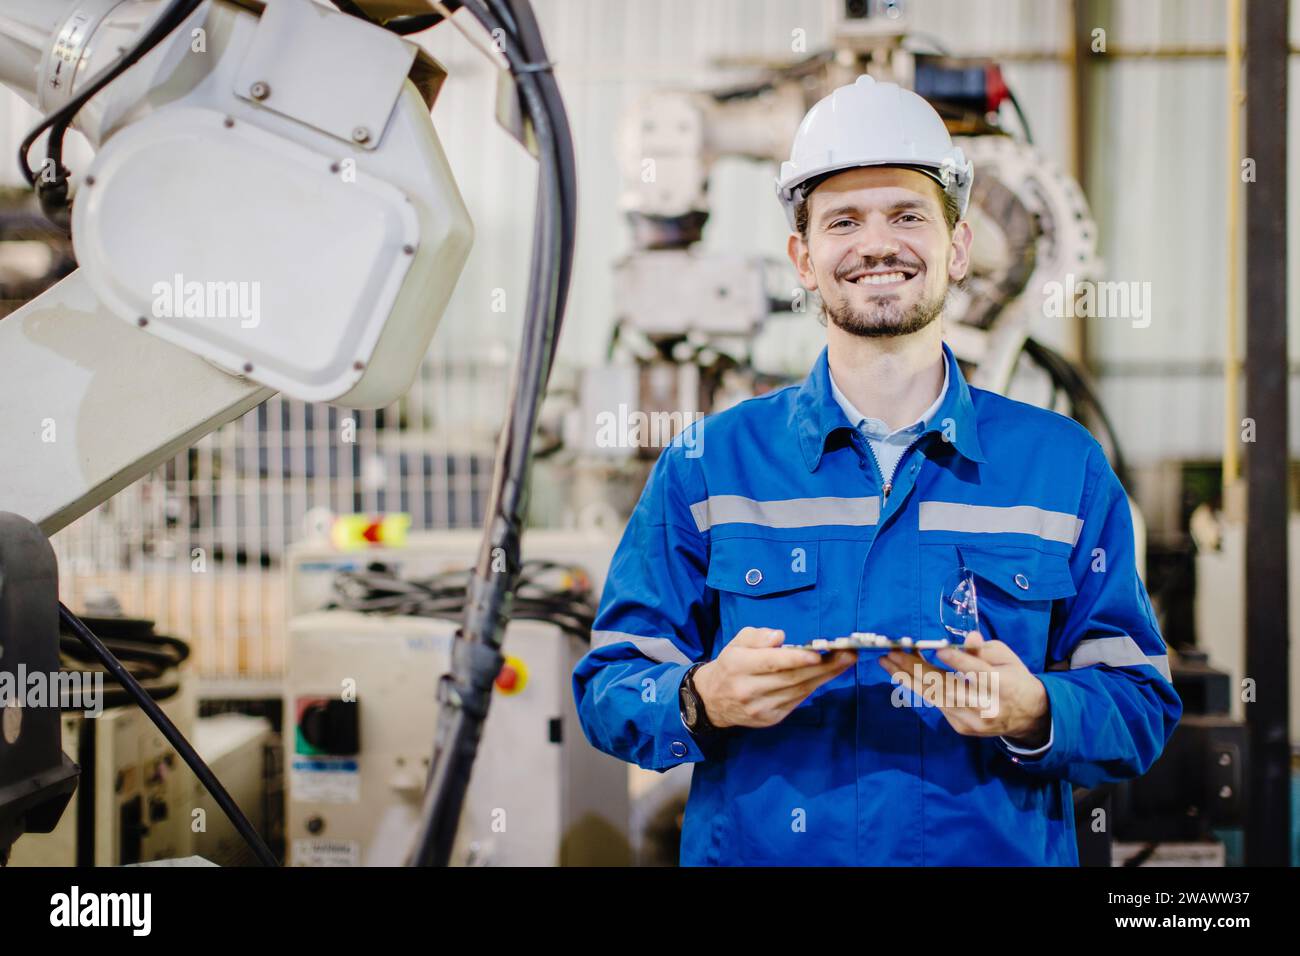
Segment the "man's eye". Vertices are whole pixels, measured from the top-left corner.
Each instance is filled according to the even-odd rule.
[[[841,219],[835,221],[830,224],[829,228],[838,228],[842,225],[851,225],[853,221],[845,219]]]
[[[898,217],[899,221],[906,221],[921,222],[924,220],[915,214],[907,213],[908,214],[903,214]]]

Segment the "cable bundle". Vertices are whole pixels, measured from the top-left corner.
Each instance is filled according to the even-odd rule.
[[[557,84],[531,5],[525,0],[447,0],[431,3],[437,14],[398,18],[383,24],[374,20],[354,0],[333,0],[339,9],[401,34],[415,33],[448,19],[457,8],[467,10],[493,38],[518,88],[522,112],[535,137],[539,172],[527,308],[522,345],[512,385],[510,406],[498,446],[491,495],[480,553],[468,584],[464,621],[453,650],[451,671],[439,688],[440,711],[431,771],[412,863],[419,865],[447,865],[495,679],[503,662],[500,649],[520,567],[519,553],[532,442],[562,323],[572,269],[576,226],[576,171],[571,133]],[[496,555],[505,555],[504,571],[494,568]]]
[[[117,617],[98,618],[82,617],[82,623],[94,630],[105,646],[154,701],[165,700],[179,692],[179,680],[176,668],[190,656],[189,644],[180,639],[155,633],[152,621]],[[62,671],[87,674],[105,673],[109,681],[121,683],[66,624],[60,635],[60,658]],[[106,690],[101,703],[105,708],[135,703],[134,697],[125,686]],[[63,706],[63,710],[83,710],[81,706]]]
[[[466,608],[471,571],[450,571],[419,579],[403,579],[385,565],[375,564],[363,571],[342,571],[333,580],[337,598],[332,607],[368,614],[418,616],[460,621]],[[588,641],[595,613],[590,577],[582,568],[549,561],[527,561],[521,566],[511,608],[511,618],[533,620],[553,624],[567,633]]]

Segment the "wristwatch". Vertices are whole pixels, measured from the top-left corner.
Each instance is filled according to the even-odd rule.
[[[679,692],[679,702],[683,722],[689,731],[698,738],[710,738],[721,731],[709,721],[705,706],[694,684],[694,674],[706,662],[699,662],[691,666],[684,675]]]

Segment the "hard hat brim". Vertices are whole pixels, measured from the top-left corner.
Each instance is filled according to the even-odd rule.
[[[805,199],[823,182],[837,174],[860,168],[898,168],[912,170],[923,174],[935,182],[946,195],[953,195],[957,200],[961,216],[965,216],[969,187],[963,190],[958,184],[946,182],[940,173],[939,167],[903,160],[866,163],[847,163],[820,170],[781,188],[779,196],[786,211],[791,228],[795,229],[794,210],[800,199]]]

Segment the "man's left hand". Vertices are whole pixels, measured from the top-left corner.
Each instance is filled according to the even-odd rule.
[[[1002,736],[1015,746],[1025,749],[1039,749],[1050,740],[1050,706],[1044,685],[1003,641],[986,639],[973,630],[967,636],[963,648],[943,648],[935,656],[954,671],[946,671],[933,666],[916,653],[893,651],[881,658],[881,665],[902,684],[926,701],[937,705],[955,731],[968,736]],[[965,688],[955,686],[963,677],[966,681]]]

